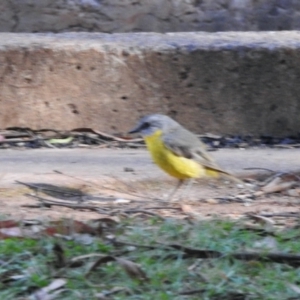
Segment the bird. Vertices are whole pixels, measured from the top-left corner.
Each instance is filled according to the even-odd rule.
[[[169,195],[168,200],[171,200],[178,190],[186,180],[205,177],[218,177],[222,174],[240,183],[240,180],[230,173],[222,169],[211,156],[207,153],[205,144],[201,142],[199,138],[193,133],[168,116],[161,114],[150,114],[140,119],[135,127],[127,133],[132,134],[139,133],[143,138],[155,164],[171,176],[177,178],[179,181],[173,192]]]

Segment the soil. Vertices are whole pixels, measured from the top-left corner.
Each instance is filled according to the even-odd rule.
[[[0,189],[0,197],[2,201],[1,215],[16,219],[38,219],[42,220],[49,219],[71,218],[79,220],[87,220],[125,213],[136,214],[153,213],[166,218],[171,217],[183,219],[188,216],[198,219],[204,219],[219,216],[237,219],[247,214],[271,214],[300,213],[299,199],[280,193],[274,193],[243,202],[237,202],[239,199],[226,199],[249,191],[249,188],[243,189],[237,188],[236,185],[223,180],[205,180],[199,181],[187,190],[179,191],[171,201],[164,200],[176,184],[176,181],[157,182],[131,182],[130,186],[115,179],[99,180],[92,180],[78,184],[78,179],[68,180],[68,186],[99,198],[82,200],[59,199],[50,196],[41,191],[36,191],[22,185],[17,185],[13,187],[4,187]],[[75,204],[82,205],[83,209],[75,209],[55,205],[48,207],[41,205],[41,201],[28,195],[36,195],[42,199],[57,201],[64,205]],[[48,182],[62,186],[62,181],[54,180],[56,176],[49,176]],[[95,206],[104,211],[99,213],[83,208],[87,206]]]

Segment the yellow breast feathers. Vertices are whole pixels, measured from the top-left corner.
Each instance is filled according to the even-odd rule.
[[[162,130],[157,130],[154,134],[145,137],[145,140],[147,147],[151,154],[154,162],[170,175],[179,179],[196,178],[200,177],[205,176],[205,170],[200,164],[195,161],[175,154],[164,145],[162,138]]]

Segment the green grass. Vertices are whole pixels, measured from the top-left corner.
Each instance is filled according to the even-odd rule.
[[[187,299],[261,299],[265,300],[292,299],[298,299],[300,296],[287,285],[289,284],[300,285],[300,269],[289,265],[269,262],[236,260],[230,257],[230,253],[254,249],[255,243],[264,239],[267,235],[263,236],[257,232],[245,229],[242,224],[227,220],[215,220],[198,222],[192,224],[188,221],[172,220],[161,221],[154,218],[146,220],[127,220],[106,231],[103,237],[95,237],[93,242],[87,246],[73,240],[67,240],[61,237],[45,237],[36,240],[28,239],[8,239],[0,241],[0,299],[4,300],[17,299],[23,299],[39,289],[48,285],[56,278],[63,278],[67,280],[64,292],[58,295],[56,299],[97,299],[96,295],[120,287],[127,289],[106,297],[110,299],[176,300]],[[101,265],[87,276],[86,274],[92,264],[98,258],[93,257],[82,260],[83,265],[75,267],[68,266],[60,268],[57,264],[57,257],[53,249],[54,243],[59,243],[64,253],[64,257],[68,261],[75,257],[86,254],[95,253],[125,258],[140,265],[148,277],[148,281],[143,281],[136,278],[131,278],[122,267],[114,261]],[[300,253],[299,233],[298,229],[276,231],[272,236],[276,242],[277,250],[284,253]],[[183,258],[182,252],[174,250],[167,250],[159,243],[170,244],[180,244],[187,247],[220,251],[224,254],[221,258],[198,259],[194,258]],[[104,237],[108,234],[114,234],[116,239],[128,243],[146,245],[156,245],[158,249],[148,249],[126,245],[117,247]],[[198,290],[193,294],[183,296],[180,292]],[[255,249],[264,253],[267,249]]]

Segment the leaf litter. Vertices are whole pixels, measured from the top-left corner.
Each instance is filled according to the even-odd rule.
[[[12,127],[4,130],[0,130],[0,148],[9,148],[13,147],[24,148],[64,148],[85,147],[107,148],[116,147],[139,148],[144,147],[143,143],[141,138],[132,138],[123,133],[116,133],[113,135],[97,130],[90,128],[76,128],[72,130],[60,131],[59,130],[47,129],[34,130],[30,128],[22,127]],[[300,148],[300,135],[281,137],[271,136],[267,135],[257,136],[226,135],[222,136],[208,133],[197,136],[205,142],[211,150],[222,148],[238,148],[243,149],[250,148],[262,148],[269,147],[283,149]]]

